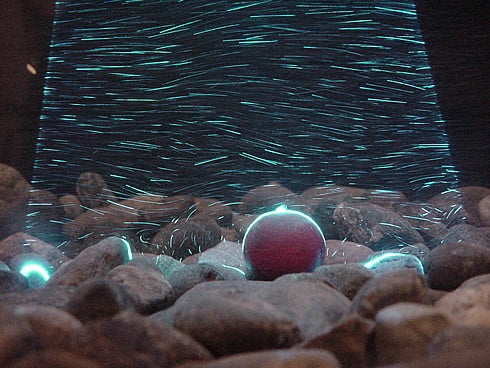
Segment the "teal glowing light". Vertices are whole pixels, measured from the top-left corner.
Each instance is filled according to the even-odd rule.
[[[372,256],[368,260],[360,263],[365,267],[374,270],[378,270],[389,264],[399,263],[401,265],[397,268],[412,268],[421,274],[424,274],[424,268],[422,262],[418,258],[413,255],[393,252],[387,252]]]
[[[23,275],[27,280],[28,288],[35,288],[42,287],[50,278],[54,269],[49,262],[38,254],[29,252],[27,253],[23,253],[13,257],[9,263],[11,269]]]
[[[120,239],[123,243],[126,249],[127,255],[127,262],[131,261],[133,257],[131,247],[129,241],[124,238],[120,238]]]
[[[154,0],[101,1],[97,0],[57,1],[46,75],[44,95],[32,181],[46,184],[60,192],[69,191],[79,172],[91,162],[95,170],[110,167],[107,184],[125,197],[136,192],[160,193],[163,183],[167,193],[178,193],[227,201],[240,197],[258,184],[277,181],[297,193],[314,186],[329,184],[396,189],[410,195],[424,197],[457,186],[457,172],[451,162],[451,151],[437,103],[437,96],[417,16],[417,1],[343,1],[201,0],[170,1]],[[28,217],[32,227],[39,226],[38,211]],[[94,158],[93,152],[101,147],[105,153]],[[204,179],[189,185],[189,177]]]
[[[25,261],[27,262],[20,267],[19,272],[23,275],[28,279],[32,279],[33,277],[37,277],[41,279],[44,283],[48,281],[50,277],[50,274],[48,270],[45,266],[40,264],[35,261]]]
[[[288,210],[287,206],[284,204],[282,204],[278,206],[275,211],[279,212],[283,212]]]

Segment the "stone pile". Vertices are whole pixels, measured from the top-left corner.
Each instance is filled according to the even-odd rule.
[[[203,367],[470,367],[490,367],[490,188],[464,187],[441,193],[423,202],[410,201],[400,192],[333,186],[315,187],[297,195],[276,182],[254,188],[233,206],[215,199],[151,194],[119,199],[98,173],[83,173],[77,182],[76,193],[60,197],[32,186],[13,168],[0,164],[0,367],[39,367]],[[311,273],[288,274],[271,281],[251,280],[241,250],[241,241],[248,225],[259,215],[282,204],[309,215],[318,223],[328,241],[324,264]],[[29,274],[20,269],[27,263],[43,266],[50,279],[40,271]],[[392,255],[384,261],[371,262],[388,253]],[[423,266],[425,272],[414,266],[413,258]],[[30,226],[24,227],[26,217],[34,219]]]

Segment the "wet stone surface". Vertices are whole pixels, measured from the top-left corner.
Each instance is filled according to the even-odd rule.
[[[489,188],[465,187],[434,195],[421,202],[412,202],[399,192],[337,186],[314,187],[297,194],[277,182],[252,189],[240,203],[229,204],[210,198],[199,198],[186,195],[166,196],[157,193],[118,199],[97,173],[81,174],[76,193],[69,193],[59,198],[41,188],[33,188],[12,168],[3,166],[0,224],[0,366],[8,368],[37,366],[74,368],[123,367],[343,367],[488,367],[490,312],[490,251],[488,216]],[[242,241],[247,228],[258,216],[282,204],[313,217],[327,239],[324,263],[312,272],[285,274],[271,281],[247,279],[249,266],[242,255]],[[27,198],[32,198],[48,234],[18,226],[19,217],[25,219]]]

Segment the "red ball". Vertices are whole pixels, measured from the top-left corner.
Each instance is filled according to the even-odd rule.
[[[281,207],[277,210],[260,215],[248,228],[243,239],[243,253],[247,266],[252,278],[263,280],[272,280],[282,275],[290,273],[310,272],[323,263],[326,249],[326,242],[321,230],[312,218],[300,212],[286,209]]]

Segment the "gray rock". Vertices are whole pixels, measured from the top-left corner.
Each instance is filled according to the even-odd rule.
[[[326,350],[333,353],[339,361],[343,368],[360,368],[368,366],[368,356],[370,348],[370,344],[375,325],[373,321],[366,319],[355,314],[343,319],[323,332],[303,342],[300,346],[306,348],[312,348]]]
[[[401,363],[379,366],[379,368],[488,368],[490,365],[490,357],[487,350],[470,349],[463,352],[457,352],[445,354],[441,354],[430,356],[426,358],[406,363]]]
[[[51,306],[64,309],[74,294],[76,289],[74,286],[61,285],[51,286],[48,285],[41,288],[31,289],[27,289],[24,291],[0,293],[0,305],[38,304],[37,305]]]
[[[132,266],[144,269],[148,271],[154,271],[162,273],[162,270],[158,267],[157,262],[158,256],[151,253],[133,253],[133,258],[126,264]],[[170,257],[165,256],[177,262],[179,262]]]
[[[131,265],[138,267],[141,267],[145,269],[150,270],[156,271],[162,273],[164,277],[167,277],[174,272],[182,269],[186,267],[186,265],[172,257],[165,255],[157,255],[150,253],[143,253],[141,254],[133,253],[133,259],[126,264]]]
[[[76,185],[76,191],[78,198],[83,205],[84,206],[92,209],[106,206],[117,199],[114,194],[109,188],[100,174],[92,172],[84,172],[78,177]]]
[[[420,260],[416,256],[409,254],[405,254],[398,252],[392,252],[389,250],[382,252],[376,252],[361,263],[363,266],[372,270],[378,275],[397,270],[406,269],[413,270],[421,274],[424,274],[424,268]]]
[[[374,272],[357,263],[350,263],[346,264],[340,264],[321,266],[317,268],[314,272],[324,275],[338,290],[348,298],[352,300],[362,286],[369,280],[376,276]]]
[[[478,213],[478,202],[490,194],[490,189],[477,186],[468,186],[466,187],[461,187],[453,190],[449,190],[434,196],[427,201],[432,204],[437,208],[442,211],[443,215],[442,217],[445,224],[449,227],[461,223],[467,223],[476,226],[480,226],[481,225]]]
[[[167,279],[172,273],[176,271],[181,270],[186,266],[181,262],[172,257],[165,255],[157,255],[155,259],[155,263],[162,273]]]
[[[28,287],[28,282],[26,278],[20,273],[8,270],[4,270],[0,269],[0,294],[3,294],[13,292],[18,292],[26,290]]]
[[[25,319],[21,319],[15,316],[15,306],[0,306],[0,323],[1,327],[0,340],[0,366],[5,367],[10,362],[32,351],[38,350],[42,348],[41,344],[35,336],[29,324]]]
[[[201,253],[197,253],[183,260],[183,264],[201,263],[205,263],[217,265],[232,269],[242,273],[245,275],[247,271],[246,265],[242,250],[241,244],[223,240],[213,247],[208,249]]]
[[[309,188],[302,192],[301,197],[301,203],[305,204],[307,207],[314,208],[319,204],[325,201],[336,205],[342,202],[352,202],[365,201],[368,191],[360,188],[348,186],[329,185],[327,186],[318,186]]]
[[[340,234],[342,237],[351,241],[365,245],[374,250],[379,250],[390,249],[410,244],[422,243],[424,238],[405,220],[398,214],[386,208],[369,203],[349,203],[343,202],[337,206],[334,212],[333,217],[338,226]]]
[[[159,231],[151,241],[151,244],[157,254],[163,254],[171,256],[177,260],[181,260],[193,254],[202,252],[216,245],[221,239],[221,234],[219,226],[212,218],[205,216],[191,217],[187,219],[179,219],[178,221],[169,223],[160,231]]]
[[[437,290],[433,290],[435,289],[428,288],[425,296],[423,302],[423,304],[433,306],[443,297],[449,293],[447,291]]]
[[[64,216],[67,218],[72,219],[72,220],[81,215],[84,211],[82,207],[81,203],[77,196],[70,194],[60,196],[59,201],[63,208]]]
[[[29,243],[31,251],[32,252],[39,255],[45,259],[52,266],[54,270],[57,270],[61,265],[69,260],[58,248],[41,240],[25,234],[24,241]]]
[[[381,309],[377,314],[375,320],[376,325],[375,332],[375,347],[377,360],[379,364],[389,364],[412,361],[423,358],[427,356],[427,348],[432,338],[445,328],[451,325],[449,318],[442,312],[434,307],[411,303],[398,303]]]
[[[427,202],[433,206],[441,215],[442,221],[448,226],[452,226],[456,224],[466,222],[470,219],[470,222],[475,223],[476,219],[472,218],[471,217],[463,206],[463,196],[460,190],[456,189],[452,189],[435,195],[429,198]]]
[[[194,210],[194,200],[192,196],[186,195],[176,195],[167,197],[156,195],[148,195],[146,196],[137,196],[121,202],[124,205],[134,209],[137,211],[138,218],[142,221],[163,224],[167,223],[179,218],[188,217]]]
[[[66,236],[71,240],[76,240],[85,237],[90,234],[94,234],[96,239],[111,234],[117,231],[130,229],[145,230],[156,230],[162,225],[182,216],[186,218],[194,204],[192,196],[178,196],[166,197],[155,195],[148,195],[144,196],[135,196],[119,202],[111,204],[105,207],[90,211],[86,211],[71,222],[67,223],[63,226],[63,230]]]
[[[326,251],[323,264],[325,265],[345,263],[355,263],[360,262],[364,260],[373,254],[373,250],[361,244],[356,243],[348,241],[340,240],[330,240],[332,239],[326,241]]]
[[[22,232],[18,232],[11,235],[0,242],[0,260],[8,264],[15,256],[26,253],[35,253],[42,257],[51,264],[54,269],[58,269],[60,265],[69,260],[59,249],[29,234]]]
[[[63,264],[53,275],[47,284],[51,286],[56,285],[68,285],[77,286],[89,279],[94,277],[103,276],[108,273],[111,269],[128,262],[130,257],[129,250],[127,243],[121,239],[116,237],[111,237],[103,240],[95,245],[89,247],[82,251],[79,255],[69,262]]]
[[[56,348],[48,349],[32,352],[23,356],[22,357],[3,367],[6,368],[27,368],[38,367],[61,368],[104,368],[100,364],[93,360],[83,358],[75,354]]]
[[[223,202],[215,199],[207,198],[203,198],[197,197],[194,198],[196,214],[194,215],[204,215],[209,217],[216,221],[221,227],[230,227],[232,222],[232,210],[230,206]]]
[[[98,319],[111,317],[122,311],[133,308],[126,290],[120,285],[114,281],[100,277],[96,277],[88,280],[81,284],[69,301],[66,307],[67,311],[79,320],[84,323]]]
[[[424,271],[428,269],[430,261],[430,256],[431,252],[429,248],[425,244],[421,243],[409,245],[399,248],[397,248],[396,251],[403,254],[409,254],[415,256],[419,259],[422,264]]]
[[[23,238],[23,233],[17,232],[0,241],[0,259],[3,263],[8,264],[11,260],[13,258],[19,254],[23,253],[24,247],[29,245],[24,243]]]
[[[210,354],[196,342],[190,338],[180,334],[170,327],[161,325],[156,321],[152,321],[133,313],[118,315],[110,319],[102,319],[86,324],[81,328],[68,335],[59,346],[63,350],[87,359],[95,361],[103,367],[111,367],[130,368],[137,367],[166,368],[187,360],[210,360]]]
[[[476,276],[475,276],[463,282],[458,288],[472,287],[477,286],[481,284],[490,284],[490,273],[486,273],[488,274],[484,274]]]
[[[250,293],[230,287],[228,281],[215,282],[205,293],[202,288],[198,291],[190,290],[189,295],[185,294],[170,308],[150,316],[169,324],[194,338],[202,344],[216,357],[250,351],[283,348],[289,347],[301,341],[302,337],[299,328],[287,314],[280,311],[271,304]]]
[[[30,288],[36,288],[44,285],[51,274],[63,264],[69,260],[59,249],[37,238],[25,233],[16,233],[3,240],[0,246],[0,258],[3,258],[8,264],[12,270],[21,273],[26,276],[28,282],[27,286]]]
[[[185,267],[174,272],[167,276],[167,280],[172,286],[174,293],[174,298],[176,299],[195,286],[201,283],[225,280],[245,280],[245,275],[242,273],[234,269],[225,267],[217,264],[196,263],[194,264],[186,265]]]
[[[255,295],[276,307],[279,311],[283,312],[293,320],[300,329],[304,337],[308,338],[313,336],[339,321],[342,316],[347,312],[350,305],[350,300],[334,288],[328,284],[319,279],[307,279],[301,276],[304,274],[287,274],[276,279],[265,288],[256,292]]]
[[[432,250],[430,263],[427,271],[429,284],[431,288],[443,290],[454,290],[466,280],[472,277],[490,272],[490,247],[485,247],[471,243],[463,242],[459,243],[450,243],[441,245]]]
[[[0,306],[0,325],[2,326],[0,336],[0,366],[5,367],[11,362],[29,353],[58,344],[61,341],[72,331],[80,327],[80,323],[74,318],[67,313],[55,308],[36,305],[32,306],[19,305],[17,306]]]
[[[118,283],[125,289],[137,311],[143,314],[151,314],[169,306],[173,303],[174,299],[173,289],[171,285],[160,272],[129,265],[121,265],[114,268],[107,273],[106,277]]]
[[[352,300],[350,311],[358,314],[365,318],[374,319],[379,310],[390,305],[402,302],[422,303],[428,290],[427,285],[422,275],[412,270],[400,270],[386,273],[370,280],[362,287]]]
[[[332,185],[330,186],[320,186],[307,189],[301,195],[299,200],[304,207],[304,212],[311,215],[317,222],[323,233],[326,239],[342,239],[340,235],[333,216],[334,211],[338,204],[345,202],[357,202],[366,200],[367,191],[361,188]]]
[[[271,283],[268,281],[260,281],[238,280],[225,280],[221,281],[210,281],[198,284],[186,292],[178,298],[179,303],[185,303],[188,299],[191,300],[196,295],[201,294],[205,294],[211,297],[215,294],[219,295],[223,294],[227,296],[239,295],[243,294],[250,295],[254,295],[261,290],[268,287]]]
[[[26,321],[34,335],[43,347],[44,348],[51,347],[55,347],[64,340],[65,337],[73,331],[82,327],[80,321],[67,312],[58,308],[50,306],[34,305],[19,305],[12,308],[16,318]]]
[[[189,361],[208,361],[213,358],[210,352],[202,345],[198,341],[163,322],[149,317],[142,317],[130,312],[123,312],[113,318],[114,322],[121,322],[127,324],[138,324],[140,329],[144,329],[149,338],[147,342],[149,347],[153,347],[160,351],[164,357],[168,360],[170,366]]]
[[[292,208],[298,201],[298,196],[293,192],[287,188],[276,182],[270,182],[268,184],[256,187],[252,189],[242,198],[240,204],[236,207],[241,214],[259,214],[274,210],[279,206],[283,204]]]
[[[439,355],[457,352],[462,352],[474,349],[490,352],[490,326],[449,326],[441,331],[433,338],[428,346],[428,355]]]
[[[485,326],[490,327],[490,284],[486,283],[482,283],[470,286],[461,287],[445,295],[435,303],[435,307],[445,312],[452,320],[456,324],[466,326]]]
[[[413,228],[417,230],[422,236],[426,242],[428,242],[434,239],[443,239],[448,230],[444,222],[444,212],[433,205],[429,203],[409,202],[405,202],[395,206],[395,211],[404,219],[411,224]]]
[[[16,232],[23,231],[25,224],[26,207],[31,187],[29,183],[24,178],[15,168],[2,163],[0,163],[0,240]]]
[[[432,239],[428,245],[432,249],[440,245],[465,242],[473,243],[490,248],[490,234],[483,229],[485,228],[479,228],[472,225],[466,223],[462,223],[450,227],[444,237],[440,239]]]
[[[478,212],[478,216],[480,220],[481,226],[488,227],[490,227],[490,194],[480,200],[477,206]]]
[[[314,349],[297,349],[279,350],[273,350],[238,354],[205,363],[188,363],[177,366],[176,368],[227,368],[231,367],[250,368],[340,368],[340,364],[331,353],[322,350]]]

